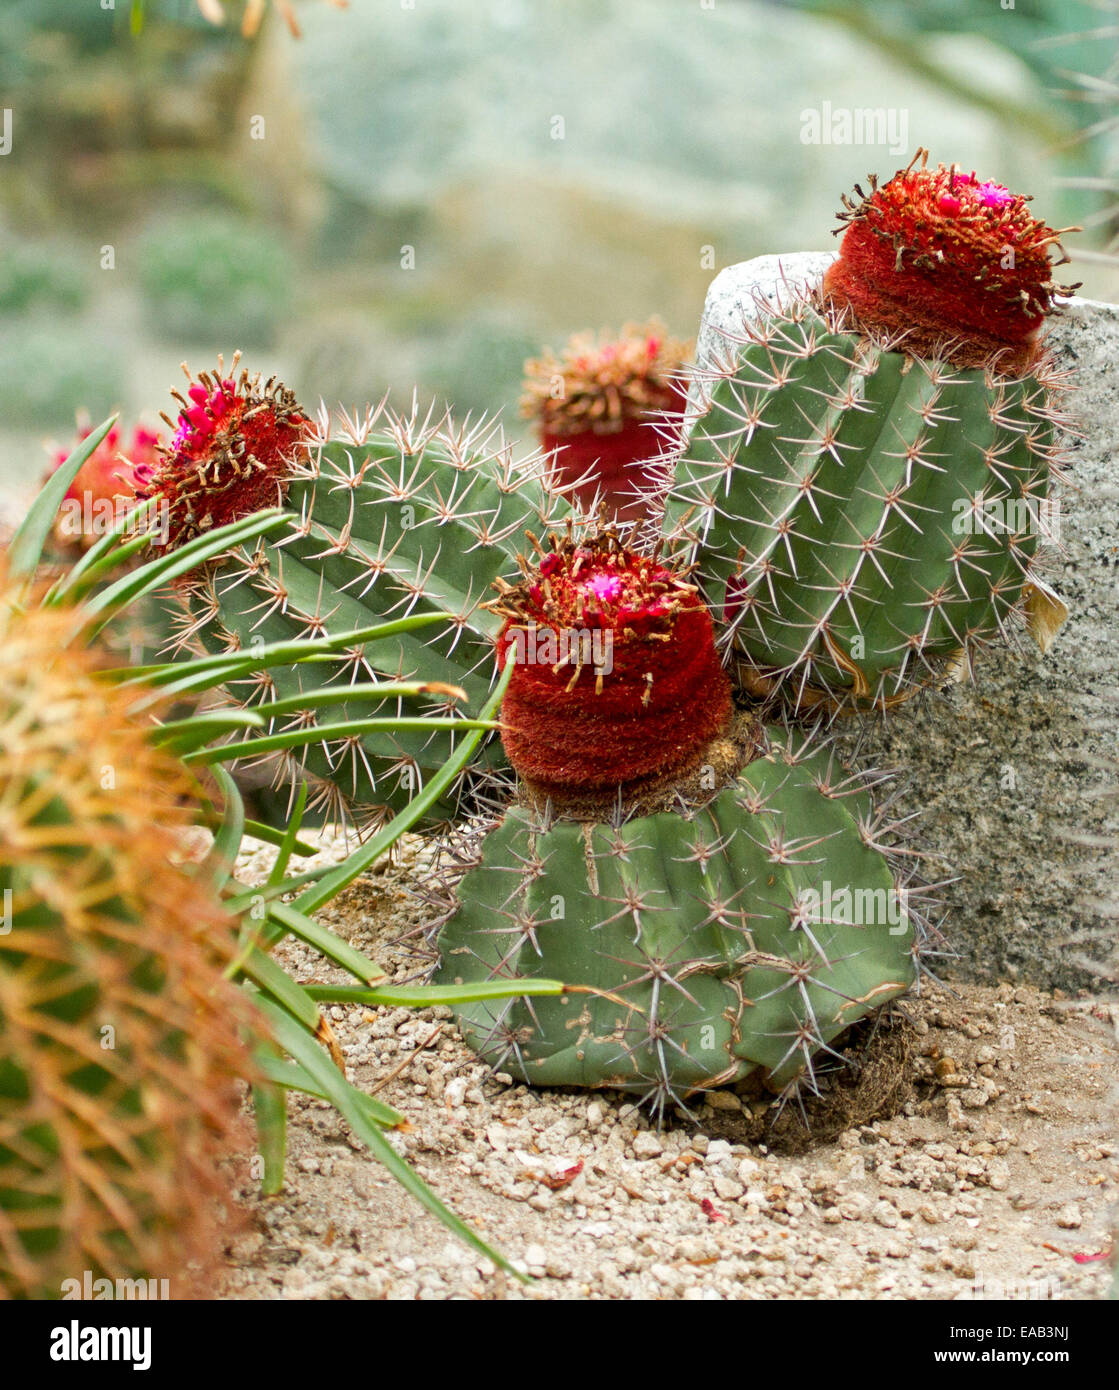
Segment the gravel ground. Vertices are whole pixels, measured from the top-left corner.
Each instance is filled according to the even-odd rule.
[[[461,1043],[447,1010],[331,1008],[331,1017],[353,1080],[403,1111],[412,1128],[393,1137],[398,1149],[458,1213],[534,1278],[524,1287],[457,1242],[386,1175],[325,1103],[291,1096],[288,1181],[280,1196],[264,1200],[246,1183],[240,1196],[250,1225],[232,1244],[224,1297],[258,1299],[634,1298],[1101,1298],[1111,1278],[1107,1259],[1119,1196],[1119,1147],[1115,1127],[1119,1010],[1084,993],[1074,998],[1028,986],[963,984],[906,1003],[910,1021],[890,1030],[913,1044],[895,1114],[805,1142],[761,1143],[751,1101],[723,1091],[658,1134],[625,1095],[536,1091],[487,1072]],[[403,978],[416,967],[398,938],[424,916],[406,887],[420,840],[405,848],[404,863],[358,882],[322,914],[324,921]],[[301,980],[338,978],[306,947],[283,946],[285,963]],[[272,852],[261,846],[242,860],[243,877],[263,877]]]

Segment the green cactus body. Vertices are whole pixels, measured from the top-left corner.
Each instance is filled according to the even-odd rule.
[[[211,651],[351,630],[416,615],[439,614],[445,620],[379,641],[375,653],[351,649],[332,662],[281,668],[233,693],[252,708],[279,699],[290,703],[268,728],[276,733],[300,718],[334,726],[386,715],[383,701],[355,699],[329,708],[293,710],[300,694],[332,684],[403,678],[433,681],[433,694],[400,713],[454,715],[460,708],[448,685],[466,692],[466,710],[479,708],[494,679],[493,641],[500,621],[481,606],[495,579],[517,572],[517,550],[527,527],[541,526],[568,505],[548,495],[531,467],[517,467],[493,427],[459,432],[446,421],[433,429],[378,413],[375,423],[329,439],[313,438],[286,485],[285,508],[292,525],[249,554],[234,555],[196,580],[189,595],[187,630]],[[454,730],[412,732],[402,728],[361,735],[342,732],[307,747],[298,766],[285,760],[277,769],[279,782],[308,773],[318,796],[334,816],[370,820],[400,809],[455,748]]]
[[[884,707],[1009,628],[1020,614],[1059,603],[1030,571],[1040,536],[1047,532],[1049,487],[1058,465],[1052,373],[1014,379],[909,356],[837,329],[804,300],[782,308],[763,304],[726,370],[711,370],[704,385],[708,406],[694,425],[670,489],[664,526],[686,559],[696,562],[699,581],[724,626],[722,642],[735,653],[744,685],[756,692],[793,694],[797,701]]]
[[[173,1296],[182,1297],[191,1283],[190,1260],[212,1264],[221,1242],[215,1201],[226,1192],[215,1159],[240,1141],[238,1080],[253,1073],[238,1030],[250,1022],[243,995],[222,973],[232,949],[231,926],[206,876],[185,870],[170,859],[191,819],[191,783],[179,765],[149,744],[146,727],[128,713],[135,696],[94,678],[95,656],[73,647],[74,613],[34,608],[0,576],[0,634],[8,658],[0,685],[0,776],[5,806],[0,832],[0,891],[5,913],[0,939],[0,1297],[58,1298],[88,1270],[97,1277],[167,1279]]]
[[[614,1087],[643,1094],[661,1111],[667,1102],[759,1071],[772,1089],[814,1076],[814,1058],[853,1022],[907,990],[915,979],[920,922],[895,882],[864,783],[841,773],[822,749],[796,753],[775,745],[771,753],[750,763],[728,787],[685,816],[670,810],[614,824],[567,820],[543,823],[523,808],[513,808],[483,842],[480,861],[458,884],[458,906],[441,933],[441,983],[546,975],[585,987],[564,997],[460,1006],[457,1017],[467,1040],[492,1065],[535,1084]]]

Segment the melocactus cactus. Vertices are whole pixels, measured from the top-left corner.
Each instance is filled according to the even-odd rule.
[[[1077,286],[1060,286],[1053,279],[1053,265],[1067,262],[1067,255],[1052,263],[1050,250],[1061,250],[1059,236],[1079,228],[1054,229],[1029,214],[1027,197],[954,166],[927,167],[928,151],[921,150],[908,167],[881,186],[871,175],[869,195],[856,185],[857,202],[845,196],[841,220],[846,226],[838,258],[823,277],[822,296],[850,312],[854,322],[864,330],[901,337],[906,352],[941,358],[961,367],[994,366],[1004,373],[1025,371],[1039,358],[1041,327],[1058,294],[1071,294]]]
[[[230,926],[202,875],[178,866],[176,828],[189,824],[190,786],[180,766],[156,750],[126,709],[136,697],[93,678],[93,658],[73,646],[74,614],[64,609],[24,611],[19,594],[0,585],[0,636],[6,656],[0,676],[0,778],[5,804],[0,823],[0,881],[4,910],[0,942],[0,1296],[59,1298],[65,1279],[168,1279],[173,1297],[189,1293],[191,1260],[211,1259],[219,1247],[217,1200],[224,1190],[214,1161],[238,1137],[236,1079],[251,1073],[238,1031],[246,1016],[243,996],[220,973],[230,951]]]
[[[516,550],[527,526],[545,525],[569,511],[563,500],[547,492],[532,459],[517,463],[492,423],[458,424],[448,417],[397,416],[382,404],[353,419],[308,418],[283,385],[242,376],[237,383],[220,371],[198,377],[174,422],[175,439],[147,491],[170,515],[154,517],[172,546],[265,506],[282,506],[288,524],[265,539],[196,571],[181,586],[185,609],[181,640],[217,652],[270,642],[356,631],[398,620],[400,628],[368,653],[360,642],[331,661],[272,669],[227,692],[236,703],[289,702],[282,720],[269,722],[268,734],[318,721],[314,703],[295,709],[301,695],[330,683],[359,686],[357,695],[325,714],[333,734],[301,750],[298,764],[283,756],[271,760],[278,786],[308,778],[315,801],[334,818],[372,823],[402,808],[444,763],[456,744],[450,721],[462,716],[461,692],[475,709],[483,704],[492,680],[492,645],[501,621],[482,606],[496,578],[516,575]],[[448,722],[356,733],[340,731],[341,724],[387,716],[378,699],[363,699],[359,688],[380,679],[430,682],[431,696],[410,711]],[[456,793],[432,813],[438,819],[453,807]]]
[[[628,551],[609,535],[554,540],[519,590],[502,592],[504,661],[511,661],[594,621],[614,636],[616,671],[577,670],[572,660],[545,660],[513,673],[503,714],[505,746],[526,784],[523,795],[482,842],[439,939],[442,983],[518,978],[541,972],[578,987],[558,1000],[467,1004],[456,1011],[465,1037],[492,1064],[534,1083],[617,1087],[641,1094],[658,1113],[693,1092],[759,1074],[775,1091],[802,1081],[815,1086],[815,1058],[853,1022],[906,991],[916,977],[920,922],[889,862],[896,832],[874,810],[862,779],[839,768],[825,752],[731,712],[727,680],[714,658],[709,619],[688,583],[653,559]]]
[[[1065,611],[1035,569],[1039,542],[1058,533],[1051,489],[1064,460],[1060,398],[1068,384],[1038,352],[1035,334],[1054,287],[1038,268],[1055,234],[1027,217],[1023,202],[971,177],[910,166],[851,212],[842,252],[818,293],[790,292],[780,303],[759,300],[722,362],[696,373],[704,404],[677,463],[666,504],[665,525],[673,553],[696,566],[696,581],[722,622],[721,637],[744,689],[796,709],[885,709],[927,683],[964,671],[978,648],[1025,626],[1045,650]],[[1016,252],[1014,283],[992,258],[999,236]],[[1031,369],[1008,375],[1008,364],[1029,359]]]
[[[550,350],[527,363],[522,413],[536,422],[542,447],[554,457],[554,482],[589,514],[604,505],[609,520],[643,519],[663,472],[664,430],[671,432],[671,414],[682,412],[687,388],[680,378],[691,346],[668,337],[662,324],[654,320],[643,326],[627,324],[618,337],[578,334],[570,340],[558,357]]]
[[[716,653],[710,615],[694,587],[650,556],[627,550],[612,531],[582,540],[555,535],[517,588],[502,583],[496,610],[506,620],[498,638],[499,664],[512,660],[515,668],[502,705],[503,743],[513,767],[536,794],[558,800],[627,797],[680,781],[702,761],[710,741],[727,730],[732,714],[730,686]]]

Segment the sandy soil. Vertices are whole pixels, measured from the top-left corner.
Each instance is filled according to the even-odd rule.
[[[250,1227],[232,1243],[223,1294],[232,1298],[367,1299],[526,1298],[1099,1298],[1109,1287],[1111,1234],[1119,1214],[1119,1141],[1114,1124],[1119,1096],[1119,1010],[1087,994],[1074,998],[1007,983],[929,991],[872,1039],[866,1085],[839,1090],[814,1112],[811,1138],[788,1108],[773,1133],[773,1113],[756,1100],[722,1091],[658,1134],[629,1099],[614,1093],[534,1092],[480,1066],[458,1038],[448,1010],[331,1008],[352,1079],[406,1113],[413,1128],[392,1138],[426,1180],[476,1229],[534,1278],[524,1287],[457,1242],[390,1179],[324,1102],[291,1096],[288,1181],[281,1195],[263,1200],[248,1183],[240,1193]],[[423,918],[402,868],[388,868],[354,885],[322,915],[333,928],[404,979],[416,966],[397,939]],[[306,948],[292,942],[281,948],[286,964],[300,980],[337,978]],[[261,846],[242,861],[243,877],[264,876],[272,852]],[[862,1123],[870,1084],[882,1118]]]

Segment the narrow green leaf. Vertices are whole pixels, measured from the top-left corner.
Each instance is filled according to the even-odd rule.
[[[289,883],[294,888],[301,881],[315,885],[307,888],[293,905],[307,915],[311,915],[364,872],[439,800],[471,759],[482,737],[485,721],[498,711],[514,668],[513,662],[509,662],[482,713],[482,720],[474,722],[481,726],[465,738],[453,754],[417,796],[381,830],[360,846],[340,865],[324,870],[312,870]]]
[[[252,1098],[260,1152],[264,1169],[261,1182],[261,1190],[264,1195],[275,1195],[283,1189],[286,1153],[287,1125],[286,1094],[281,1087],[266,1081],[258,1081],[252,1085]]]
[[[447,1229],[465,1243],[521,1282],[530,1283],[528,1277],[515,1268],[506,1257],[487,1243],[447,1206],[405,1160],[398,1154],[382,1131],[364,1121],[359,1109],[352,1103],[345,1109],[338,1107],[359,1138],[366,1142],[384,1166],[406,1191],[412,1196]]]
[[[268,881],[270,885],[282,881],[294,850],[298,843],[297,836],[302,823],[308,797],[308,784],[305,779],[300,785],[296,801],[283,836],[279,843],[279,851],[269,875]]]
[[[297,1063],[279,1058],[260,1050],[255,1057],[258,1070],[271,1082],[286,1089],[296,1090],[320,1100],[329,1100],[325,1091],[313,1081],[306,1069]],[[406,1123],[406,1117],[377,1098],[353,1088],[355,1096],[373,1123],[388,1130],[396,1129]]]
[[[352,685],[333,685],[302,691],[296,695],[254,705],[253,709],[266,719],[285,714],[320,708],[326,706],[360,700],[415,697],[428,693],[442,693],[432,690],[432,683],[421,681],[403,682],[360,683]]]
[[[15,579],[29,578],[40,564],[43,550],[65,495],[83,465],[105,438],[119,417],[115,413],[75,447],[64,463],[54,472],[39,492],[12,538],[7,550],[9,573]]]
[[[271,752],[374,732],[424,732],[437,729],[468,732],[474,730],[491,731],[501,727],[498,723],[488,720],[476,720],[437,716],[421,717],[411,718],[383,717],[296,728],[269,735],[197,750],[186,755],[183,760],[189,764],[209,765],[220,762],[237,761],[246,757],[257,757]]]
[[[309,996],[317,1002],[358,1003],[371,1006],[416,1007],[431,1007],[489,1000],[501,1000],[527,996],[554,996],[563,994],[565,987],[562,981],[524,979],[487,981],[466,985],[376,985],[370,988],[346,986],[304,986]]]
[[[44,606],[54,606],[74,600],[97,582],[101,575],[118,567],[127,558],[115,548],[120,540],[131,532],[137,532],[134,545],[130,542],[130,555],[148,542],[141,525],[155,504],[152,498],[139,503],[111,528],[98,538],[55,584],[44,599]]]
[[[224,768],[217,768],[214,774],[224,801],[224,805],[221,823],[215,834],[214,843],[205,863],[211,868],[215,888],[220,892],[232,875],[244,835],[245,817],[244,803],[239,789],[233,779]]]
[[[210,688],[242,675],[280,665],[309,663],[330,660],[339,649],[366,645],[445,620],[443,614],[424,614],[330,636],[311,639],[297,639],[185,660],[177,660],[142,666],[127,666],[108,669],[100,673],[101,678],[123,684],[138,684],[169,689],[172,694],[198,688]]]
[[[237,546],[290,524],[290,515],[278,508],[271,508],[202,535],[154,560],[140,569],[128,573],[89,600],[84,610],[103,615],[100,627],[113,615],[150,592]]]
[[[247,817],[245,818],[244,835],[271,845],[280,846],[283,842],[286,832]],[[198,824],[210,829],[216,833],[222,822],[222,815],[211,808],[201,810],[196,817]],[[309,857],[319,853],[320,847],[297,839],[293,844],[292,853],[301,857]]]
[[[250,818],[246,820],[245,830],[246,836],[274,845],[282,846],[287,832],[282,833],[276,828]],[[319,846],[295,838],[292,843],[291,853],[300,857],[309,857],[319,853]]]
[[[369,1147],[397,1181],[449,1230],[470,1246],[522,1281],[528,1282],[501,1254],[494,1250],[452,1212],[398,1154],[380,1129],[370,1121],[356,1097],[360,1094],[341,1074],[317,1044],[271,1001],[262,998],[259,1005],[272,1023],[276,1042],[309,1072],[316,1084],[320,1086],[359,1139]]]
[[[370,984],[387,979],[387,972],[379,965],[348,944],[325,926],[315,921],[288,904],[276,903],[271,906],[269,914],[281,927],[312,946],[358,979]],[[310,995],[308,986],[301,986],[305,990]]]
[[[246,953],[241,967],[245,975],[252,979],[262,992],[259,1002],[263,1003],[269,997],[279,1002],[312,1036],[316,1034],[322,1022],[320,1012],[303,987],[297,984],[273,959],[253,945]]]
[[[265,728],[265,721],[252,709],[229,708],[204,712],[184,719],[153,726],[149,735],[150,741],[180,756],[193,752],[213,742],[217,737],[239,730]]]

